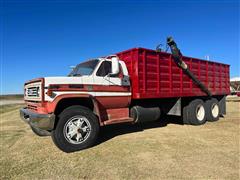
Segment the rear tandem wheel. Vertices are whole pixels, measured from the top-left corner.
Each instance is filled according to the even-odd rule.
[[[196,100],[192,100],[189,104],[184,107],[183,108],[183,120],[184,124],[199,125],[201,125],[205,123],[206,121],[206,110],[205,103],[200,99],[194,99]]]
[[[219,120],[220,113],[220,109],[218,100],[216,98],[212,98],[210,99],[205,102],[206,112],[206,117],[207,121],[210,121],[211,122]]]

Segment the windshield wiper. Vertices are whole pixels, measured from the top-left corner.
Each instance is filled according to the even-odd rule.
[[[74,74],[71,76],[83,76],[80,74]]]

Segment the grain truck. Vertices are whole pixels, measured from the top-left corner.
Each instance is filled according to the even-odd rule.
[[[229,65],[190,57],[183,56],[172,38],[168,38],[167,42],[170,48],[172,53],[170,53],[143,48],[133,48],[104,57],[96,58],[83,62],[76,66],[68,76],[62,77],[47,77],[34,79],[25,83],[24,88],[24,97],[26,104],[25,108],[20,109],[20,115],[23,120],[29,124],[35,134],[42,136],[51,135],[53,141],[58,148],[65,152],[71,152],[81,150],[93,146],[98,137],[100,127],[112,124],[131,122],[129,123],[145,123],[158,120],[162,114],[169,115],[180,116],[184,124],[193,125],[202,125],[207,121],[216,121],[226,113],[226,108],[225,97],[230,93],[229,84]]]

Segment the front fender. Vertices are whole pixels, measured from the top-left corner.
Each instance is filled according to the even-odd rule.
[[[54,113],[56,110],[58,104],[61,100],[73,98],[87,98],[91,100],[93,105],[93,110],[94,114],[96,114],[98,116],[100,125],[102,125],[103,124],[101,120],[101,115],[99,107],[100,106],[98,102],[95,97],[89,94],[62,94],[64,95],[60,95],[55,98],[52,102],[47,102],[46,104],[46,108],[48,111],[48,113]]]

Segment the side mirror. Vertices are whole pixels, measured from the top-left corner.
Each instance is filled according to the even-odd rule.
[[[117,56],[113,56],[115,57],[112,57],[112,65],[111,69],[112,67],[112,72],[108,75],[113,76],[120,74],[119,73],[119,58]]]

